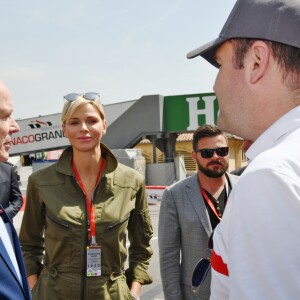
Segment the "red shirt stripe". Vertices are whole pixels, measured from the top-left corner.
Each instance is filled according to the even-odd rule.
[[[213,269],[217,272],[222,274],[226,276],[229,276],[228,267],[227,269],[227,264],[224,263],[222,257],[216,254],[214,250],[213,249],[211,256],[211,265]]]

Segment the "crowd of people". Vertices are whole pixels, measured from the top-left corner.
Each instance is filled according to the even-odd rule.
[[[198,168],[195,174],[170,186],[164,191],[160,208],[158,234],[161,278],[165,300],[224,299],[298,299],[300,295],[298,280],[300,199],[300,153],[298,149],[300,131],[300,2],[293,0],[237,0],[219,36],[214,40],[188,53],[188,59],[200,56],[219,69],[213,89],[218,97],[220,111],[217,125],[202,125],[194,131],[191,155]],[[27,201],[19,238],[12,221],[23,203],[13,167],[4,163],[8,158],[12,134],[19,131],[19,126],[12,116],[13,110],[12,96],[6,85],[0,81],[0,300],[85,299],[140,299],[142,286],[153,281],[147,269],[153,252],[150,243],[153,233],[146,194],[144,178],[136,171],[118,162],[108,147],[100,142],[107,131],[105,113],[98,93],[70,94],[65,95],[61,122],[64,133],[71,143],[55,164],[35,172],[29,178],[27,189]],[[225,131],[245,139],[243,147],[249,160],[249,165],[233,174],[228,173],[229,148]],[[127,237],[131,245],[126,247]]]

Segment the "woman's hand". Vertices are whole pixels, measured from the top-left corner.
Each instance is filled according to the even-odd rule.
[[[38,278],[37,274],[33,274],[35,275],[31,275],[27,277],[28,282],[30,290],[32,290],[36,283]]]
[[[133,281],[131,287],[130,292],[131,290],[132,295],[138,300],[140,299],[141,288],[142,286],[139,282],[135,281]]]

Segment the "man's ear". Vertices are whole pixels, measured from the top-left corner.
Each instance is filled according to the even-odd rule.
[[[193,149],[192,154],[192,158],[196,163],[196,158],[197,154]]]
[[[265,42],[261,41],[255,41],[251,48],[250,47],[248,58],[247,56],[248,63],[250,67],[249,72],[249,79],[251,84],[255,84],[257,82],[265,75],[269,65],[270,55],[271,57],[271,52],[269,47]]]

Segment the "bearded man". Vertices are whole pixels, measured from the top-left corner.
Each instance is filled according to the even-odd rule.
[[[202,299],[209,299],[210,293],[210,272],[196,294],[192,292],[191,285],[193,270],[196,264],[201,258],[205,256],[208,246],[208,241],[214,229],[221,220],[228,197],[233,185],[239,177],[226,173],[228,166],[228,156],[229,150],[227,137],[217,126],[205,125],[200,127],[193,133],[193,149],[192,156],[198,167],[198,171],[192,176],[174,184],[165,190],[162,199],[159,218],[159,231],[158,240],[159,244],[161,277],[165,299],[179,300]]]

